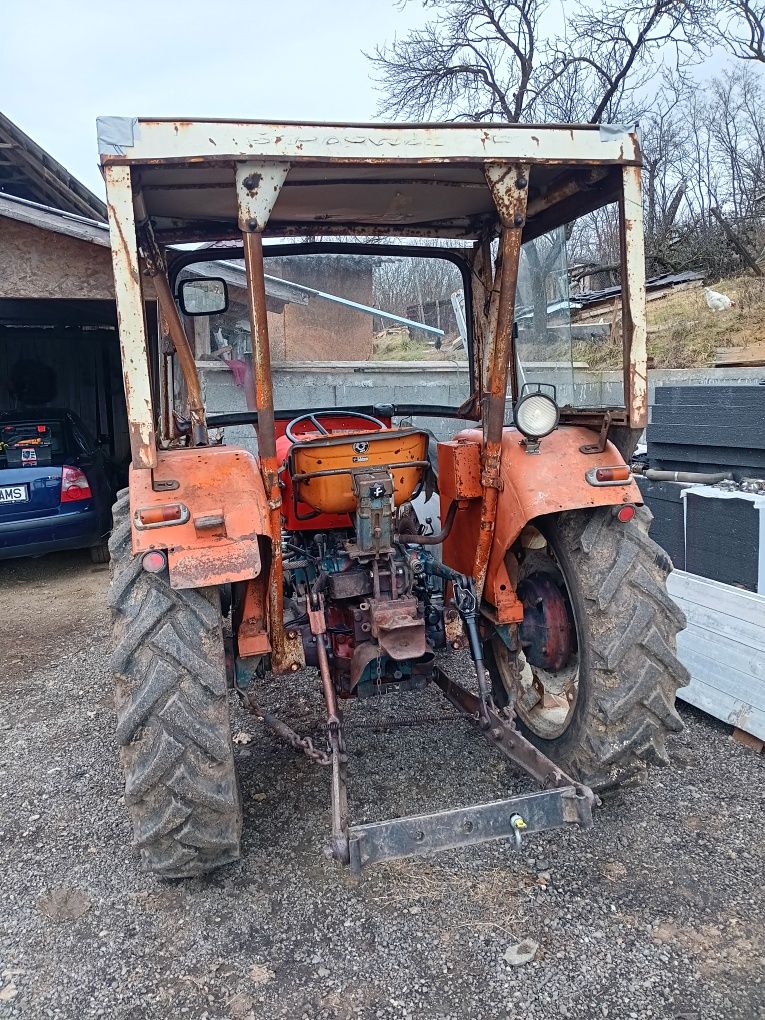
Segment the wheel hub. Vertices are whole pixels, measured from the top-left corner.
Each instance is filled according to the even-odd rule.
[[[520,639],[526,658],[530,665],[552,672],[562,669],[570,660],[574,647],[574,625],[569,613],[565,595],[549,574],[535,573],[522,580],[518,587],[518,594],[524,606],[524,617],[520,629]]]

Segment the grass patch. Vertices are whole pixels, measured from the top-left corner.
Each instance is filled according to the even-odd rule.
[[[722,280],[711,288],[729,296],[736,305],[727,311],[715,312],[707,306],[702,288],[681,291],[647,303],[647,353],[655,368],[693,368],[714,364],[718,347],[742,348],[757,342],[765,341],[765,279],[746,276]],[[622,361],[621,334],[618,329],[603,342],[581,341],[573,345],[573,360],[585,362],[593,369],[620,369]]]

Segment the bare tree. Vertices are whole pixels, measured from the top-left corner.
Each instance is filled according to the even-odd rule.
[[[597,123],[636,111],[640,92],[672,51],[688,61],[702,21],[701,0],[607,0],[598,8],[588,8],[583,0],[570,10],[568,38],[557,33],[544,0],[422,0],[431,17],[424,26],[378,48],[370,57],[377,71],[382,97],[380,112],[395,118],[501,120],[513,123],[555,119],[582,120]]]
[[[757,61],[765,64],[765,3],[752,0],[719,0],[717,25],[721,40],[731,53],[740,59]]]
[[[518,122],[527,106],[541,92],[535,76],[542,4],[537,0],[515,0],[508,2],[493,0],[453,0],[445,3],[438,0],[423,0],[433,16],[427,23],[388,45],[379,46],[370,58],[378,71],[384,97],[380,107],[382,113],[400,117],[484,120],[493,119]]]

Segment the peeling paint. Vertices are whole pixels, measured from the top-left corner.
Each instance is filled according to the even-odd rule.
[[[104,167],[117,307],[122,364],[132,458],[135,467],[153,467],[156,463],[156,453],[142,291],[140,275],[130,168],[110,164]]]

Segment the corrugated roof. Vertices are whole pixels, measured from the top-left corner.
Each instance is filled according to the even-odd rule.
[[[11,219],[43,229],[63,234],[104,246],[109,246],[109,231],[107,223],[91,218],[62,211],[56,208],[27,200],[14,195],[0,193],[0,216]]]
[[[704,278],[703,274],[690,270],[672,274],[662,274],[646,280],[646,290],[650,291],[673,287],[689,282],[700,281]],[[573,300],[582,306],[592,305],[621,295],[621,285],[616,285],[602,290],[585,292],[572,295]]]
[[[56,160],[8,118],[0,112],[0,193],[43,204],[61,211],[105,221],[108,213],[104,202],[73,176]]]

